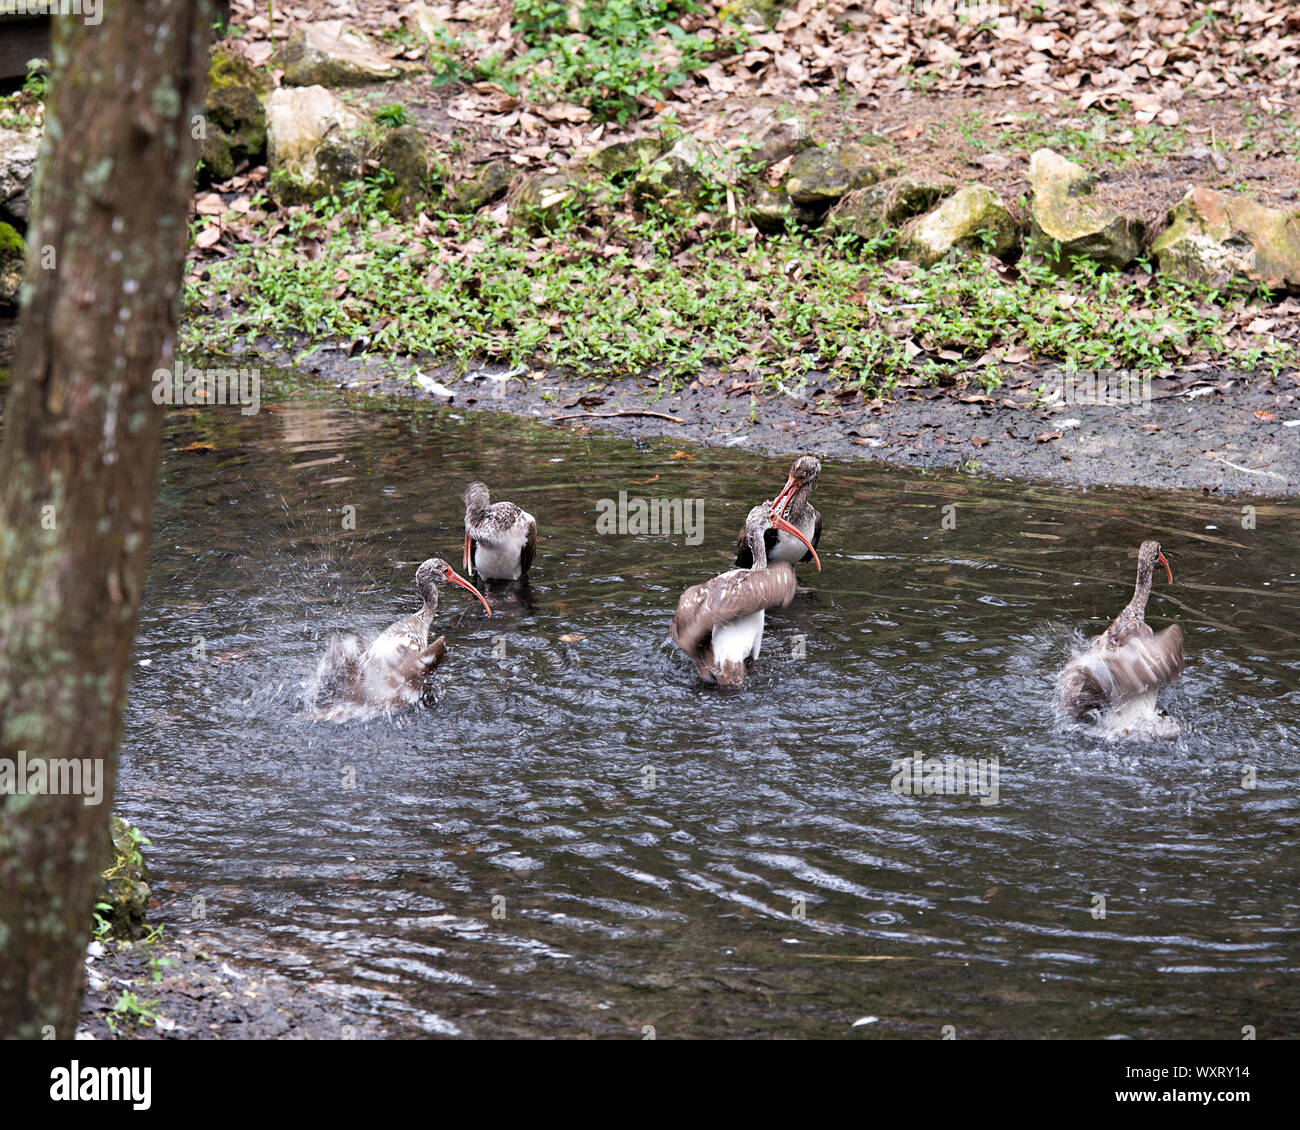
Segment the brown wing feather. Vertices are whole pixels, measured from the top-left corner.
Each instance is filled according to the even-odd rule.
[[[750,569],[753,565],[753,556],[747,541],[746,530],[742,528],[738,536],[736,546],[736,554],[734,560],[734,568]]]
[[[443,659],[446,649],[445,637],[440,636],[420,652],[419,660],[426,673],[431,673]]]
[[[534,560],[536,547],[536,521],[529,523],[527,538],[521,553],[521,578],[526,577]]]
[[[1077,718],[1092,710],[1101,710],[1119,706],[1131,699],[1177,680],[1184,670],[1183,634],[1179,625],[1171,625],[1157,633],[1132,634],[1124,645],[1117,648],[1094,647],[1074,661],[1063,672],[1061,686],[1061,707],[1065,713]]]
[[[710,640],[713,628],[770,607],[788,605],[794,596],[797,586],[794,570],[788,563],[778,563],[757,571],[734,570],[686,590],[680,599],[670,629],[673,640],[687,653],[693,655]]]

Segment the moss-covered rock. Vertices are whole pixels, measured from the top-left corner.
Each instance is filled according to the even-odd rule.
[[[1183,281],[1203,283],[1219,290],[1235,285],[1252,286],[1263,285],[1277,292],[1300,292],[1300,212],[1272,209],[1246,198],[1229,196],[1206,188],[1192,188],[1170,213],[1168,226],[1151,245],[1159,270]]]
[[[1095,180],[1085,169],[1048,149],[1033,152],[1030,160],[1029,179],[1031,189],[1030,226],[1027,250],[1043,259],[1060,272],[1069,273],[1073,258],[1084,257],[1106,267],[1124,268],[1136,260],[1141,249],[1143,225],[1140,219],[1126,215],[1095,197]]]
[[[536,174],[525,179],[510,193],[509,204],[510,222],[535,234],[554,229],[565,216],[585,205],[589,189],[588,181],[577,168],[551,174]]]
[[[785,9],[791,6],[792,0],[730,0],[721,8],[720,15],[723,19],[729,19],[743,26],[757,28],[770,28],[774,27]]]
[[[373,159],[380,169],[388,173],[393,181],[392,187],[385,195],[384,204],[392,214],[407,216],[414,214],[428,198],[431,153],[427,143],[417,127],[406,125],[393,130],[386,134],[376,147]]]
[[[366,121],[324,88],[318,86],[299,89],[279,88],[266,99],[268,163],[271,175],[271,186],[278,199],[287,204],[308,202],[337,191],[345,182],[359,179],[366,148]]]
[[[658,137],[643,137],[608,145],[590,155],[585,162],[608,179],[616,180],[628,174],[637,173],[656,160],[664,151],[664,145]]]
[[[284,85],[306,87],[319,85],[333,87],[362,85],[399,79],[414,69],[412,65],[383,56],[368,37],[346,26],[340,19],[311,22],[291,37],[283,53]]]
[[[760,184],[754,190],[746,209],[746,214],[750,222],[759,230],[768,234],[776,234],[787,230],[789,224],[801,222],[802,217],[798,209],[794,207],[786,193],[780,188],[773,189],[765,184]]]
[[[13,226],[0,221],[0,305],[17,305],[24,274],[25,258],[25,246],[23,238]]]
[[[1015,221],[995,191],[981,185],[968,185],[957,190],[933,210],[906,222],[901,231],[901,256],[925,268],[941,260],[956,248],[987,251],[1003,259],[1014,252],[1018,243],[1018,229]]]
[[[918,172],[889,177],[867,187],[851,191],[832,209],[827,218],[827,227],[834,234],[849,234],[863,240],[875,239],[929,210],[957,190],[957,182],[943,175]]]
[[[690,215],[703,210],[725,190],[720,163],[708,153],[702,143],[688,135],[679,139],[669,150],[638,174],[633,182],[633,199],[642,209],[651,201],[666,211],[681,215]]]
[[[473,212],[487,204],[493,203],[505,195],[515,177],[516,167],[505,159],[497,159],[480,166],[472,175],[454,185],[446,195],[445,204],[448,210],[459,213]]]
[[[231,176],[240,161],[260,159],[266,148],[266,115],[262,100],[270,90],[269,80],[241,57],[219,46],[213,50],[209,71],[209,83],[204,107],[205,133],[201,141],[202,169],[210,180],[224,180]]]
[[[151,892],[142,852],[143,837],[124,820],[116,816],[110,816],[108,855],[109,864],[103,874],[103,881],[97,902],[107,904],[108,908],[98,911],[111,925],[114,937],[120,940],[136,939],[144,931]]]
[[[792,202],[799,207],[814,213],[823,213],[852,191],[873,185],[889,174],[890,170],[875,159],[866,146],[855,143],[814,146],[798,152],[785,177],[782,186]]]

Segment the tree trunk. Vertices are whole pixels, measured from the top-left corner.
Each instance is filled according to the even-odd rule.
[[[0,773],[24,751],[27,767],[55,759],[87,759],[102,772],[103,799],[96,807],[80,795],[0,795],[0,1036],[72,1039],[80,1011],[91,909],[105,851],[123,698],[147,557],[164,409],[152,401],[154,371],[171,366],[197,146],[193,134],[208,69],[209,0],[136,0],[103,5],[98,26],[73,16],[55,18],[51,93],[28,238],[27,278],[0,456]]]

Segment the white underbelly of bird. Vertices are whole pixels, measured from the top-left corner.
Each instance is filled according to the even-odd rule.
[[[742,665],[746,660],[758,658],[760,651],[765,621],[765,610],[761,610],[714,627],[712,631],[711,644],[715,661],[721,664],[737,663]]]
[[[767,557],[770,562],[783,562],[797,565],[809,553],[806,545],[790,534],[783,531],[777,531],[777,542]],[[798,525],[801,531],[811,541],[813,536],[815,523],[810,520]]]
[[[518,580],[521,574],[521,544],[504,544],[493,547],[484,546],[480,541],[474,544],[473,568],[481,577],[497,580]]]

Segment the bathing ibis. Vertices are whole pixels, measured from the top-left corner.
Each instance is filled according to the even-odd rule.
[[[678,602],[671,626],[671,638],[694,662],[700,679],[729,687],[742,685],[746,674],[746,661],[758,659],[761,646],[766,608],[789,605],[797,589],[793,566],[787,562],[768,562],[765,535],[773,529],[790,535],[804,545],[819,570],[820,562],[812,543],[795,526],[774,513],[773,502],[764,502],[753,508],[747,517],[745,535],[752,565],[748,568],[736,568],[686,590]]]

